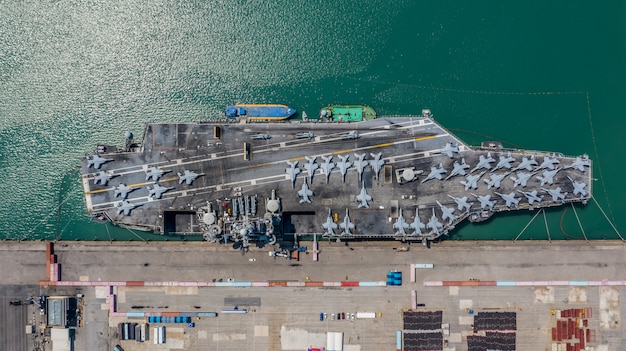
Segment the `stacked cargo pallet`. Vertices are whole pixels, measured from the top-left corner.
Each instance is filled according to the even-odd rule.
[[[479,312],[474,318],[474,335],[467,335],[468,351],[489,350],[504,350],[509,351],[516,350],[516,331],[517,325],[515,312]]]
[[[442,311],[405,311],[403,314],[403,334],[402,336],[403,350],[408,351],[426,351],[443,350],[443,315]]]
[[[588,307],[584,308],[579,308],[563,310],[556,310],[554,314],[556,326],[552,328],[552,349],[555,351],[576,351],[585,350],[588,343],[595,343],[595,330],[589,329],[589,321],[592,317],[592,309]]]

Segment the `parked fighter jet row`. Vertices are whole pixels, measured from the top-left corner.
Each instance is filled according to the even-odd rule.
[[[427,174],[417,185],[432,181],[451,181],[458,176],[463,190],[474,197],[479,202],[474,211],[493,211],[498,201],[502,201],[503,205],[509,208],[518,208],[523,199],[532,207],[540,207],[546,194],[554,203],[564,203],[568,193],[562,191],[561,187],[550,189],[544,186],[555,184],[557,175],[562,170],[572,168],[582,172],[586,172],[586,167],[591,167],[587,155],[579,156],[568,166],[558,166],[561,162],[555,154],[545,155],[539,164],[535,155],[525,156],[515,165],[517,160],[508,150],[492,156],[492,151],[478,155],[478,161],[473,168],[466,162],[466,156],[454,161],[449,174],[443,162],[430,166],[430,171],[422,173]],[[317,164],[317,157],[305,157],[307,163],[303,165],[308,176],[297,194],[300,198],[300,203],[311,203],[314,193],[310,188],[313,183],[315,173],[319,168],[325,175],[327,184],[330,180],[333,169],[337,168],[344,184],[350,167],[356,170],[361,187],[360,191],[355,197],[358,209],[369,209],[372,198],[362,181],[364,170],[369,166],[373,171],[373,176],[378,180],[379,173],[385,163],[381,153],[370,153],[371,159],[366,161],[367,153],[358,154],[354,153],[355,161],[350,161],[350,155],[337,155],[339,161],[333,164],[333,155],[321,156],[323,163]],[[435,237],[439,235],[444,227],[443,221],[451,228],[457,220],[465,218],[474,206],[474,202],[469,200],[468,196],[446,195],[454,201],[455,206],[450,207],[436,200],[437,206],[432,207],[432,215],[428,223],[421,223],[417,208],[411,223],[406,221],[402,208],[399,209],[399,215],[391,226],[397,236],[418,235]],[[335,229],[340,228],[339,236],[352,236],[356,225],[351,220],[348,208],[342,222],[337,227],[330,210],[326,222],[322,224],[325,236],[336,236]],[[285,171],[295,188],[296,176],[302,172],[298,167],[298,161],[288,161]],[[573,195],[582,198],[588,195],[587,184],[578,182],[567,175],[573,187]],[[462,153],[457,145],[449,143],[439,152],[453,159]],[[483,195],[468,192],[476,191],[483,182],[491,193]],[[520,188],[507,193],[495,191],[506,181],[510,181],[505,188]],[[536,181],[541,188],[524,192],[530,181]],[[441,216],[441,223],[435,211],[438,206]],[[491,199],[495,193],[501,200]],[[429,233],[424,233],[422,229],[429,229]],[[489,172],[489,177],[484,176]],[[545,195],[538,192],[543,191]]]
[[[152,199],[161,199],[163,194],[168,191],[174,189],[174,187],[167,187],[163,186],[158,183],[159,179],[165,174],[172,171],[168,170],[164,170],[154,166],[151,166],[145,170],[145,181],[152,181],[152,187],[146,186],[148,193],[148,197]],[[115,206],[119,214],[124,213],[124,215],[129,216],[134,208],[141,206],[143,203],[130,203],[127,199],[130,193],[140,188],[127,185],[121,182],[119,184],[107,190],[113,190],[113,198],[120,198],[121,202],[117,203]],[[91,156],[86,156],[88,169],[92,167],[100,171],[92,174],[95,185],[101,185],[106,186],[111,179],[121,175],[105,171],[100,169],[102,165],[113,159],[106,159],[96,154]],[[204,174],[185,169],[183,173],[177,173],[178,177],[178,184],[184,183],[190,186],[194,180]]]
[[[452,207],[442,199],[435,200],[431,208],[432,214],[427,222],[422,222],[417,207],[407,220],[405,210],[399,207],[397,217],[390,226],[396,236],[421,236],[425,238],[435,238],[445,232],[472,211],[494,211],[498,202],[509,208],[518,208],[523,200],[532,207],[539,207],[547,194],[554,203],[564,203],[569,196],[584,198],[590,194],[586,183],[575,180],[571,172],[565,174],[572,187],[570,193],[562,190],[564,177],[559,178],[560,172],[570,168],[584,173],[591,163],[586,155],[578,156],[570,165],[563,165],[556,155],[523,156],[519,162],[509,151],[471,152],[479,153],[476,163],[469,164],[476,156],[460,150],[458,144],[448,143],[440,151],[441,155],[454,159],[451,170],[447,166],[451,163],[438,161],[427,170],[417,170],[414,174],[425,174],[419,182],[417,176],[407,178],[400,186],[431,186],[429,182],[450,182],[460,184],[455,194],[444,194],[451,199]],[[287,161],[286,178],[295,190],[298,176],[306,171],[304,181],[297,191],[299,203],[305,206],[315,201],[314,180],[316,173],[324,173],[325,183],[329,183],[333,173],[339,173],[344,184],[349,170],[355,169],[361,189],[355,191],[356,208],[367,210],[375,199],[369,194],[362,176],[369,166],[376,181],[386,162],[381,153],[357,153],[352,154],[336,155],[338,160],[334,162],[334,155],[322,156],[319,164],[317,157],[306,157],[301,169],[297,160]],[[111,161],[96,154],[87,158],[87,166],[98,171],[92,174],[95,185],[107,186],[111,180],[120,177],[119,184],[101,190],[113,190],[112,198],[121,200],[115,205],[118,214],[131,215],[132,210],[143,203],[130,203],[127,196],[141,187],[128,185],[121,181],[122,174],[115,174],[111,171],[101,170],[103,165]],[[321,225],[325,236],[353,236],[358,225],[351,217],[350,209],[346,207],[344,219],[339,221],[330,208],[326,221]],[[168,191],[176,188],[159,185],[159,180],[170,171],[151,166],[145,169],[145,182],[152,182],[145,187],[150,199],[159,199]],[[202,174],[186,169],[177,173],[179,184],[191,185]],[[524,190],[531,181],[537,184],[536,189]],[[297,137],[313,139],[315,135],[302,133]],[[464,191],[475,198],[477,203],[459,192]],[[269,140],[265,134],[254,135],[258,139]],[[489,191],[485,194],[479,194],[483,186]],[[561,185],[553,189],[547,187],[554,184]],[[500,198],[493,199],[494,194]]]

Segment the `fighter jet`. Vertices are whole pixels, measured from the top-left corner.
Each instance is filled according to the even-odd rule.
[[[129,216],[131,211],[135,208],[141,206],[141,204],[132,204],[125,200],[117,204],[117,214],[122,214],[120,213],[124,212],[124,216]]]
[[[114,160],[112,159],[106,159],[102,157],[97,154],[94,154],[94,155],[86,157],[87,161],[87,167],[93,167],[96,169],[100,169],[101,165],[105,163]]]
[[[431,233],[438,233],[438,229],[443,227],[443,225],[438,219],[436,216],[434,207],[433,209],[432,207],[432,215],[426,226],[429,229],[431,229]]]
[[[304,156],[307,161],[307,163],[303,165],[303,166],[308,173],[309,184],[310,182],[312,185],[313,177],[315,172],[319,167],[319,165],[315,163],[316,159],[316,157],[312,157]]]
[[[182,184],[184,181],[187,185],[191,185],[194,180],[200,176],[204,175],[204,173],[200,173],[200,174],[194,172],[187,169],[185,169],[184,174],[178,173],[177,174],[179,177],[179,184]]]
[[[452,198],[455,202],[459,211],[463,211],[465,208],[465,211],[469,211],[471,207],[473,204],[473,202],[468,202],[468,197],[466,196],[459,198],[448,194],[448,197]]]
[[[346,236],[351,236],[352,234],[351,230],[355,228],[355,225],[350,220],[348,209],[346,209],[346,214],[343,221],[339,226],[343,231],[342,230],[341,236],[348,235]]]
[[[465,191],[468,191],[470,188],[475,189],[477,188],[477,183],[480,178],[487,172],[483,171],[477,175],[466,174],[466,179],[465,181],[461,181],[459,182],[465,186]]]
[[[491,169],[491,163],[495,162],[496,160],[492,158],[490,152],[488,152],[486,157],[482,155],[479,156],[479,161],[477,165],[469,172],[472,173],[477,170],[483,168],[487,169]]]
[[[335,166],[335,163],[332,162],[332,156],[321,156],[324,161],[325,162],[320,165],[320,167],[324,172],[326,176],[326,183],[328,183],[329,177],[332,170]]]
[[[366,153],[360,154],[360,155],[355,153],[354,155],[358,159],[354,161],[354,166],[356,167],[359,177],[359,181],[363,180],[362,179],[362,174],[364,170],[364,169],[369,163],[368,161],[364,161],[365,157],[366,157]]]
[[[447,180],[457,175],[459,175],[463,176],[466,174],[465,169],[467,169],[471,167],[466,163],[464,158],[462,158],[462,160],[460,164],[456,160],[453,165],[453,169],[449,175],[444,179]]]
[[[116,186],[113,187],[114,191],[114,197],[121,197],[122,199],[126,199],[128,194],[129,193],[137,189],[135,188],[129,187],[123,183],[122,183],[118,185],[120,186],[114,187]]]
[[[422,235],[422,229],[425,229],[425,224],[421,222],[420,217],[419,219],[418,209],[416,208],[415,218],[414,219],[412,223],[410,223],[410,228],[414,230],[413,231],[412,235]]]
[[[307,138],[311,140],[312,139],[316,137],[312,132],[300,132],[296,134],[296,138],[301,139],[305,139]]]
[[[295,182],[297,175],[302,172],[301,171],[297,166],[298,166],[298,161],[287,161],[287,163],[290,167],[291,168],[286,168],[285,171],[289,176],[291,180],[292,184],[292,188],[295,188]]]
[[[171,172],[169,170],[165,171],[154,166],[151,167],[145,170],[145,174],[146,174],[145,180],[147,181],[151,179],[155,181],[158,181],[161,176],[165,173]]]
[[[132,204],[125,200],[123,200],[123,201],[117,204],[116,206],[118,213],[118,215],[122,213],[123,212],[126,216],[130,215],[131,211],[135,208],[139,206],[141,206],[141,204]]]
[[[383,165],[384,165],[385,161],[381,159],[381,157],[382,153],[376,153],[378,154],[370,153],[370,154],[374,159],[369,161],[370,166],[374,169],[375,177],[378,181],[378,174]]]
[[[448,224],[452,224],[458,217],[459,216],[454,215],[454,208],[450,207],[447,207],[443,205],[438,201],[436,201],[442,211],[442,219],[444,220],[448,219]]]
[[[561,189],[562,188],[558,187],[555,190],[543,188],[540,189],[543,190],[547,192],[548,194],[552,196],[552,199],[554,203],[558,202],[560,200],[563,204],[565,199],[565,198],[568,193],[567,192],[563,193],[562,194]]]
[[[372,201],[372,197],[368,194],[367,193],[364,185],[363,183],[362,188],[360,194],[356,196],[356,201],[359,202],[358,208],[369,208],[369,206],[368,201]]]
[[[306,179],[301,188],[297,193],[300,197],[301,198],[299,202],[300,203],[311,203],[311,199],[308,197],[313,195],[313,193],[308,187],[308,185],[306,181]]]
[[[353,133],[345,133],[341,135],[341,139],[344,140],[355,140],[359,138],[360,136],[357,131]]]
[[[451,158],[453,158],[454,154],[459,154],[460,152],[458,146],[458,144],[453,145],[453,143],[451,142],[447,142],[445,147],[441,149],[441,153],[446,155]]]
[[[513,176],[509,178],[514,181],[514,183],[513,187],[517,187],[519,185],[526,188],[527,182],[537,171],[532,172],[528,173],[521,171],[516,172],[517,177]]]
[[[407,223],[403,217],[402,209],[400,209],[399,217],[396,220],[393,225],[393,229],[396,229],[395,235],[401,235],[405,237],[406,233],[405,229],[409,228],[409,224]]]
[[[259,133],[255,133],[257,134],[253,134],[251,138],[253,140],[268,140],[272,138],[271,135],[267,134]]]
[[[584,167],[590,167],[590,162],[587,154],[581,156],[577,156],[575,161],[569,166],[566,168],[574,168],[582,172],[586,172]]]
[[[108,174],[108,173],[104,171],[100,171],[92,174],[94,178],[94,184],[96,184],[107,185],[108,181],[115,175]]]
[[[503,179],[510,173],[508,172],[503,174],[499,174],[491,173],[490,176],[490,180],[484,179],[484,181],[487,185],[488,190],[489,189],[494,188],[499,189],[501,184],[500,184]]]
[[[508,194],[503,194],[496,192],[494,193],[498,195],[506,202],[506,206],[510,208],[512,204],[515,204],[515,207],[518,208],[519,204],[520,198],[516,198],[514,192],[512,192]]]
[[[553,165],[560,163],[560,162],[556,157],[554,153],[553,152],[551,156],[544,156],[544,160],[540,166],[539,165],[539,169],[547,168],[551,170],[552,170],[556,167]]]
[[[431,166],[431,170],[429,174],[421,183],[423,183],[429,180],[433,179],[437,179],[441,180],[443,178],[442,174],[448,173],[447,172],[443,167],[441,162],[438,167],[434,166]]]
[[[477,196],[479,195],[473,194],[472,195],[477,198],[481,205],[481,209],[484,210],[487,206],[492,211],[493,207],[497,202],[497,200],[490,200],[491,195]]]
[[[529,171],[532,171],[532,166],[537,166],[538,164],[536,160],[535,162],[534,155],[531,155],[529,160],[525,155],[520,163],[517,167],[512,170],[516,171],[520,169],[525,169]]]
[[[547,184],[552,185],[554,181],[554,177],[561,169],[562,168],[557,168],[551,171],[545,170],[542,171],[542,176],[537,176],[536,178],[540,181],[540,185],[542,186],[547,183]]]
[[[336,229],[338,225],[334,222],[331,214],[331,210],[329,209],[327,218],[326,222],[322,224],[322,226],[325,231],[324,235],[328,235],[333,236],[335,235],[334,229]]]
[[[585,197],[588,193],[588,191],[584,189],[587,185],[587,184],[574,181],[571,177],[568,176],[568,178],[572,183],[574,188],[573,190],[573,194],[576,195],[580,194],[581,199],[582,198]]]
[[[152,189],[148,186],[146,187],[149,192],[148,196],[154,199],[160,199],[162,196],[162,194],[170,190],[175,189],[172,187],[165,187],[161,186],[157,183],[154,183],[154,187]]]
[[[537,194],[537,190],[533,190],[532,192],[526,192],[518,190],[518,192],[519,192],[525,196],[528,200],[529,204],[532,206],[534,202],[537,202],[538,205],[542,204],[541,203],[541,201],[544,196],[542,195],[538,196]]]
[[[342,176],[343,181],[345,184],[345,176],[347,172],[347,169],[351,167],[352,163],[348,161],[349,159],[349,155],[344,156],[340,155],[338,155],[341,161],[335,164],[340,170],[340,172]]]
[[[510,150],[507,154],[507,156],[499,155],[499,161],[494,169],[495,170],[502,168],[510,169],[512,168],[511,163],[517,161],[511,155]]]

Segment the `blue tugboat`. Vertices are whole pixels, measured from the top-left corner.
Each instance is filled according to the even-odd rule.
[[[247,118],[248,120],[265,121],[276,121],[288,119],[296,113],[296,110],[288,106],[280,104],[237,104],[233,105],[230,105],[226,107],[225,113],[227,117],[232,119],[237,118]]]

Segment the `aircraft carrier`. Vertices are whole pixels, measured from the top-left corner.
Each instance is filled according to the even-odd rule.
[[[558,206],[573,202],[587,203],[591,196],[592,162],[586,155],[572,157],[552,152],[504,149],[491,144],[475,148],[468,146],[437,123],[428,109],[419,116],[396,116],[351,123],[316,120],[281,122],[222,121],[191,123],[150,123],[146,125],[140,145],[134,144],[130,136],[124,149],[99,144],[95,153],[82,160],[82,180],[87,210],[93,219],[108,221],[120,226],[168,235],[202,235],[209,241],[234,242],[234,248],[245,247],[251,243],[273,243],[293,240],[297,236],[315,235],[341,240],[385,239],[428,242],[443,239],[461,220],[482,221],[497,212]]]

